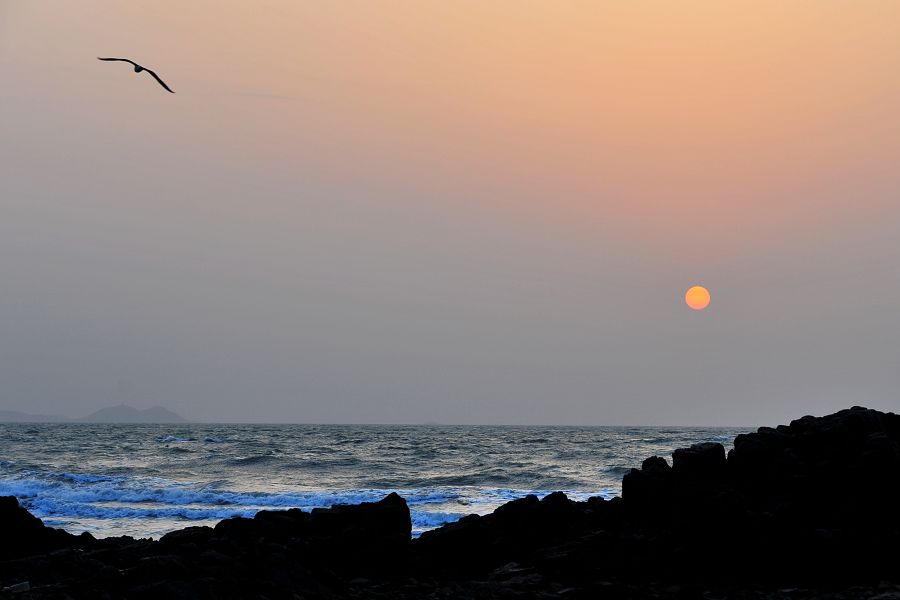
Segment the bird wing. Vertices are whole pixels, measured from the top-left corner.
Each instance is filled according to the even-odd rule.
[[[98,57],[97,56],[98,60],[105,61],[118,61],[127,62],[135,66],[140,66],[135,63],[135,62],[128,59],[122,58],[108,58]]]
[[[169,92],[174,94],[175,92],[168,87],[160,78],[154,71],[145,68],[144,70],[155,78],[158,83]]]

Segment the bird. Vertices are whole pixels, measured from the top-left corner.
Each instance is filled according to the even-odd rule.
[[[154,71],[140,65],[131,60],[124,58],[112,58],[96,57],[102,61],[118,61],[130,63],[134,68],[134,73],[138,73],[145,71],[151,75],[164,89],[171,93],[175,93],[172,89],[171,90]]]

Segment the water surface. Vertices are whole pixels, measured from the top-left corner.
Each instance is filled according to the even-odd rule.
[[[262,509],[326,507],[335,504],[377,500],[393,490],[403,495],[409,504],[416,534],[471,513],[486,513],[512,498],[561,490],[577,500],[597,495],[609,498],[620,493],[622,475],[651,455],[670,456],[673,449],[704,441],[719,441],[728,446],[735,436],[747,429],[666,427],[415,426],[281,425],[214,425],[0,424],[0,495],[12,495],[46,523],[77,533],[88,531],[98,536],[123,535],[152,538],[188,525],[210,525],[230,516],[251,516]]]

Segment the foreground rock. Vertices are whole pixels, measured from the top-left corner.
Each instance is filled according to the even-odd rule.
[[[783,426],[737,437],[727,460],[721,444],[701,444],[674,452],[672,466],[662,457],[652,457],[624,477],[622,498],[573,502],[559,492],[541,499],[531,496],[508,503],[487,516],[471,516],[413,539],[406,501],[393,493],[380,502],[311,511],[260,512],[254,519],[229,519],[212,528],[196,527],[174,532],[157,541],[122,538],[97,540],[47,528],[10,498],[0,498],[0,597],[117,598],[565,598],[836,598],[900,599],[900,416],[856,407],[823,418],[805,417]]]

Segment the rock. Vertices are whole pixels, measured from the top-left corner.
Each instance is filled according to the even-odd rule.
[[[199,547],[205,545],[213,535],[213,529],[209,527],[188,527],[167,534],[160,538],[159,542],[164,545],[176,545],[180,546],[191,545],[194,547]]]
[[[698,479],[715,479],[720,477],[725,473],[726,457],[723,445],[719,443],[706,442],[694,445],[686,449],[678,449],[673,452],[673,471],[677,476]]]
[[[517,563],[513,562],[501,566],[491,572],[488,579],[495,581],[502,581],[528,574],[534,571],[532,568],[524,568]]]
[[[487,574],[505,563],[516,562],[518,557],[573,535],[587,522],[588,503],[575,503],[559,491],[540,500],[532,495],[506,503],[489,515],[482,516],[472,515],[438,529],[423,533],[421,537],[413,542],[413,551],[425,563],[422,568],[443,572]],[[590,506],[595,511],[599,501],[595,500]]]
[[[251,519],[237,517],[222,521],[209,533],[197,531],[175,537],[170,534],[161,541],[169,545],[201,542],[205,536],[223,554],[236,555],[249,551],[256,553],[280,552],[294,555],[299,560],[317,563],[331,562],[330,567],[344,572],[367,573],[374,569],[391,571],[404,561],[411,537],[411,519],[406,501],[393,492],[380,501],[353,505],[338,505],[325,509],[314,509],[309,513],[294,509],[283,511],[262,511]]]
[[[392,493],[383,499],[377,502],[354,505],[337,505],[327,509],[312,509],[309,520],[309,529],[310,535],[329,538],[339,538],[348,543],[352,542],[357,544],[370,545],[374,542],[379,546],[403,546],[411,540],[411,520],[409,510],[405,500],[396,493]]]
[[[622,488],[622,497],[629,505],[641,511],[646,515],[651,515],[655,510],[666,512],[666,507],[670,504],[673,491],[674,481],[673,471],[663,457],[652,457],[643,461],[641,469],[633,469],[623,477]]]
[[[43,552],[47,552],[64,547],[71,543],[78,538],[60,530],[45,527],[42,521],[32,515],[25,509],[19,506],[18,500],[13,496],[0,497],[0,560],[20,557]]]
[[[406,563],[411,537],[411,517],[406,501],[396,493],[392,493],[380,501],[355,505],[336,505],[329,509],[313,509],[309,517],[308,530],[311,544],[315,545],[316,552],[326,557],[339,559],[333,566],[340,571],[367,574],[377,572],[383,576],[401,569]]]
[[[655,456],[644,460],[642,464],[641,470],[647,473],[666,475],[670,474],[671,468],[665,458]]]
[[[190,576],[190,568],[187,561],[181,556],[165,555],[151,556],[145,557],[138,560],[135,569],[135,575],[142,580],[149,581],[161,581],[182,580]]]
[[[30,583],[26,581],[16,584],[2,588],[0,592],[11,593],[11,594],[27,592],[31,590]]]
[[[45,528],[41,520],[35,517],[19,505],[18,500],[12,496],[4,496],[0,498],[0,524],[2,524],[4,536],[4,540],[8,541],[16,537],[21,538],[29,536],[43,536]]]

